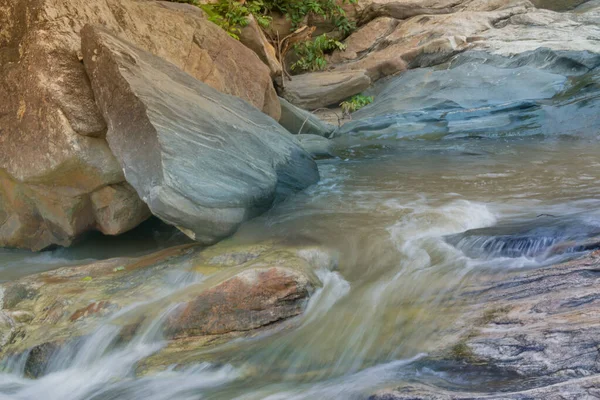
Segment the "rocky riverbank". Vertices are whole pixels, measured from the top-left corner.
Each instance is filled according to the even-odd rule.
[[[585,184],[596,179],[581,170],[598,166],[594,159],[574,172],[563,164],[552,167],[553,156],[530,162],[538,180],[503,188],[521,198],[553,208],[573,190],[581,197],[565,224],[552,220],[541,241],[538,231],[496,224],[503,207],[490,211],[482,204],[495,202],[497,180],[515,175],[513,168],[494,173],[494,154],[460,144],[473,139],[529,138],[597,141],[600,118],[600,4],[596,2],[441,0],[363,0],[342,6],[357,29],[327,59],[327,69],[286,77],[288,66],[253,17],[235,39],[213,23],[200,8],[181,3],[129,0],[0,0],[0,171],[0,246],[38,251],[83,241],[91,230],[118,236],[153,216],[180,230],[195,242],[140,257],[111,258],[30,275],[0,284],[0,357],[5,371],[33,380],[101,359],[121,366],[130,380],[176,371],[210,362],[212,369],[237,358],[236,348],[317,322],[331,331],[317,330],[312,342],[298,333],[299,350],[282,341],[268,367],[293,376],[294,383],[335,378],[402,355],[441,371],[436,379],[380,385],[380,392],[361,393],[372,399],[562,398],[575,399],[600,396],[597,325],[600,260],[597,223],[578,219],[596,194]],[[360,185],[377,177],[347,174],[340,182],[331,177],[341,162],[389,160],[399,141],[453,143],[447,147],[418,148],[412,162],[447,153],[472,157],[489,169],[470,179],[453,181],[447,159],[437,166],[435,183],[446,190],[434,205],[427,202],[426,173],[411,175],[392,170],[378,186]],[[436,281],[452,263],[487,262],[491,249],[495,258],[526,258],[540,268],[528,269],[509,264],[507,273],[485,271],[462,286],[453,272]],[[336,196],[333,211],[315,200],[300,217],[285,214],[295,202],[325,187]],[[448,294],[447,316],[425,315],[413,296]],[[313,314],[317,301],[328,311],[357,282],[362,285],[339,313],[329,316],[335,329]],[[350,115],[338,115],[340,102],[360,93],[374,96],[373,103]],[[442,335],[427,355],[416,355],[415,321],[425,325],[423,343]],[[348,252],[341,257],[355,268],[337,276],[338,256],[326,243],[335,242]],[[280,20],[272,23],[279,36],[292,34],[292,27]],[[333,30],[329,23],[306,18],[319,33]],[[321,176],[315,160],[336,157],[318,164],[330,174],[315,190]],[[255,377],[263,359],[257,357],[244,379]],[[393,332],[410,336],[400,352]],[[374,223],[372,231],[356,240],[351,234]],[[332,225],[325,236],[312,235],[323,223]],[[346,341],[316,342],[338,332]],[[293,235],[280,227],[297,217]],[[467,182],[484,182],[475,196]],[[333,114],[330,125],[314,116]],[[378,240],[364,255],[362,243]],[[433,281],[409,283],[420,274]],[[268,220],[275,205],[283,214]],[[443,291],[452,280],[457,293]],[[120,354],[119,363],[101,358]],[[257,240],[245,242],[250,229]],[[506,164],[523,161],[507,156]],[[267,213],[262,225],[255,219]],[[406,196],[404,185],[415,190]]]

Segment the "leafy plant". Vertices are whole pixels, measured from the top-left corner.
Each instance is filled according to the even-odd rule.
[[[236,0],[220,0],[216,3],[210,4],[200,4],[198,0],[169,0],[175,2],[192,4],[200,7],[207,13],[211,21],[227,31],[229,35],[238,40],[242,28],[248,25],[248,16],[253,15],[259,25],[264,29],[270,26],[272,19],[268,14],[274,11],[281,13],[292,22],[292,29],[297,29],[309,14],[320,16],[331,21],[343,35],[347,35],[355,29],[355,24],[348,19],[342,6],[335,0],[248,0],[244,1]],[[343,0],[342,4],[355,3],[359,0]]]
[[[349,114],[354,112],[370,104],[374,101],[374,96],[366,96],[362,94],[358,94],[343,102],[340,105],[344,113],[345,114]]]
[[[347,47],[342,43],[334,39],[329,38],[325,33],[315,38],[314,40],[302,42],[295,45],[295,51],[299,59],[290,66],[293,71],[314,71],[323,70],[327,63],[325,58],[325,54],[337,49],[343,50]]]
[[[344,10],[340,4],[335,0],[263,0],[265,12],[277,11],[286,16],[292,23],[292,28],[296,30],[310,13],[332,21],[340,32],[347,35],[355,29],[355,24],[348,20]],[[341,4],[356,4],[358,0],[343,0]]]
[[[249,24],[248,16],[253,15],[260,26],[266,28],[270,25],[272,18],[262,13],[265,8],[263,0],[257,0],[242,2],[235,0],[221,0],[217,3],[203,5],[199,6],[209,15],[209,20],[222,28],[232,37],[238,40],[242,28]]]

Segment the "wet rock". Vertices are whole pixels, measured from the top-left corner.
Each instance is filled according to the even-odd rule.
[[[597,286],[600,282],[600,252],[596,251],[580,258],[561,264],[537,269],[512,272],[508,277],[504,273],[494,278],[482,277],[479,285],[466,289],[463,296],[472,303],[472,313],[466,313],[467,317],[456,322],[457,331],[467,332],[458,342],[440,351],[438,357],[455,362],[454,371],[467,367],[475,370],[495,370],[495,385],[501,384],[503,376],[507,377],[500,395],[497,390],[488,392],[478,384],[471,385],[463,381],[454,388],[417,385],[406,385],[393,390],[384,390],[372,396],[372,399],[472,399],[478,398],[503,399],[565,399],[596,398],[600,392],[600,364],[598,360],[598,338],[600,326],[596,321],[600,310],[600,296],[597,292]]]
[[[46,373],[55,353],[61,349],[60,357],[75,357],[79,347],[100,327],[117,329],[112,346],[125,346],[154,325],[169,338],[169,345],[147,363],[158,369],[183,362],[183,357],[192,361],[199,348],[277,328],[283,322],[301,314],[310,295],[321,284],[313,269],[332,266],[309,259],[305,253],[314,249],[314,245],[294,247],[272,241],[245,246],[225,241],[209,248],[187,245],[168,249],[141,257],[112,259],[79,266],[71,266],[22,278],[15,282],[0,285],[3,292],[17,284],[23,293],[36,292],[35,296],[21,295],[21,300],[10,307],[5,303],[0,311],[0,357],[28,354],[29,374],[34,378]]]
[[[572,215],[567,217],[541,216],[532,220],[509,224],[500,224],[496,226],[471,230],[447,237],[447,241],[463,251],[470,257],[492,258],[501,257],[539,257],[545,255],[554,255],[562,253],[572,253],[587,250],[596,242],[593,238],[600,236],[600,224],[592,220],[588,220],[583,216]]]
[[[600,378],[596,376],[592,377],[584,378],[568,382],[536,388],[511,392],[495,393],[458,391],[456,392],[436,389],[422,385],[406,386],[391,390],[384,390],[368,398],[370,400],[473,400],[477,399],[506,400],[512,399],[519,400],[527,399],[532,400],[560,399],[565,400],[593,399],[600,397]]]
[[[297,107],[282,98],[280,98],[282,113],[279,123],[291,133],[294,134],[308,134],[317,135],[325,137],[329,137],[337,127],[324,122],[314,114]]]
[[[151,1],[141,2],[125,0],[51,0],[40,3],[23,0],[0,0],[0,85],[3,94],[0,105],[0,246],[29,248],[37,250],[54,245],[69,245],[85,232],[109,225],[111,233],[125,232],[134,222],[130,220],[97,221],[89,199],[91,194],[107,186],[124,184],[123,173],[104,139],[106,124],[95,102],[90,83],[80,59],[81,50],[79,32],[86,23],[99,23],[119,33],[143,48],[162,57],[219,90],[243,98],[275,118],[279,117],[279,103],[267,68],[253,52],[208,21],[200,9],[191,5]],[[130,206],[137,202],[141,208],[130,211],[133,216],[146,208],[132,192],[132,197],[121,203]],[[117,209],[120,205],[116,204],[108,209]]]
[[[296,271],[280,267],[256,268],[244,271],[213,288],[207,290],[189,302],[182,304],[170,314],[165,323],[165,336],[172,339],[223,334],[238,331],[247,331],[265,326],[300,314],[312,288],[306,276]]]
[[[328,139],[321,136],[308,134],[301,134],[296,136],[300,143],[305,150],[315,158],[324,157],[331,157],[332,155],[333,144],[332,141]]]
[[[8,283],[3,287],[2,294],[2,308],[13,308],[17,306],[20,302],[24,300],[33,298],[36,293],[33,289],[24,285],[17,283]]]
[[[124,170],[126,178],[148,205],[153,214],[170,224],[176,226],[193,239],[203,243],[211,243],[233,233],[241,223],[267,210],[275,202],[316,182],[319,177],[316,165],[292,136],[273,120],[242,100],[219,92],[178,69],[173,65],[119,38],[103,28],[87,26],[82,31],[84,62],[89,74],[97,101],[109,125],[107,141]]]
[[[292,80],[285,83],[285,88],[283,91],[283,97],[288,101],[294,105],[309,110],[313,110],[331,105],[337,105],[342,101],[352,96],[361,92],[369,87],[371,83],[371,79],[367,76],[365,70],[357,70],[355,71],[323,72],[317,72],[294,76]]]
[[[51,360],[53,355],[57,353],[61,348],[63,344],[62,342],[49,342],[33,347],[28,353],[25,364],[24,371],[25,376],[32,379],[38,378],[44,374]]]
[[[590,322],[590,317],[599,311],[599,297],[594,287],[600,282],[600,259],[597,252],[585,257],[559,265],[522,273],[501,282],[495,282],[477,294],[487,307],[497,309],[501,308],[506,311],[482,321],[483,325],[464,342],[474,356],[490,365],[496,366],[506,371],[512,371],[524,377],[548,377],[560,380],[600,373],[600,365],[597,358],[597,337],[600,332],[600,325]]]

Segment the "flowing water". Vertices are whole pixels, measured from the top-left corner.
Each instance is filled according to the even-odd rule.
[[[506,136],[421,140],[353,135],[338,139],[339,157],[319,162],[321,183],[278,205],[267,214],[245,224],[233,239],[241,243],[253,243],[272,238],[318,243],[323,250],[303,254],[324,267],[317,271],[324,286],[312,295],[303,315],[289,326],[249,339],[238,340],[197,354],[198,363],[137,378],[135,364],[166,345],[160,335],[161,316],[125,346],[117,346],[119,328],[108,320],[92,335],[54,355],[47,373],[36,381],[23,378],[23,357],[5,361],[5,373],[0,374],[0,399],[147,399],[364,399],[379,388],[405,381],[426,381],[449,387],[500,388],[510,383],[509,377],[467,373],[437,364],[427,356],[460,333],[452,328],[468,311],[461,291],[483,276],[501,276],[518,270],[556,263],[585,249],[578,244],[556,252],[559,243],[583,243],[600,232],[600,143],[597,130],[584,135]],[[31,265],[31,257],[48,257],[30,272],[65,264],[53,253],[34,256],[19,252],[1,252],[0,280],[15,279],[19,263]],[[166,281],[161,295],[167,295],[203,278],[180,271],[177,279]],[[77,263],[83,258],[64,250],[57,256]],[[334,270],[325,268],[334,258]],[[132,245],[132,252],[144,250]]]

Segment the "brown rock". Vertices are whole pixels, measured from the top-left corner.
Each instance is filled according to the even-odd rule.
[[[385,17],[381,17],[371,21],[366,25],[362,27],[347,38],[344,43],[346,47],[344,51],[337,50],[330,58],[330,62],[337,63],[344,61],[356,59],[361,55],[377,47],[380,41],[391,33],[398,24],[399,21],[393,18]]]
[[[268,66],[271,72],[271,77],[280,76],[282,72],[282,67],[277,57],[276,51],[275,49],[268,40],[254,17],[251,14],[248,18],[249,20],[249,24],[243,28],[239,36],[242,43],[256,53],[262,62]]]
[[[259,268],[247,270],[202,293],[194,299],[182,305],[169,316],[165,323],[165,333],[168,338],[174,339],[186,337],[223,334],[236,331],[246,331],[259,328],[301,313],[304,300],[308,298],[311,286],[307,278],[302,274],[290,269],[279,267]]]
[[[508,30],[499,29],[504,20],[512,23],[510,27],[522,20],[522,15],[530,15],[533,8],[530,2],[515,1],[507,2],[473,0],[453,3],[452,13],[440,15],[420,15],[394,23],[382,18],[374,20],[356,32],[347,39],[347,49],[343,52],[337,52],[330,58],[335,64],[333,70],[366,70],[369,77],[374,80],[403,71],[408,68],[426,67],[443,63],[455,54],[477,46],[485,47],[498,42],[498,38],[509,37]],[[531,49],[533,42],[525,39],[524,43]],[[539,22],[531,22],[531,26],[539,25]],[[489,35],[489,42],[482,41]],[[526,32],[522,28],[521,35]],[[397,4],[392,2],[386,5]]]
[[[84,232],[107,224],[96,219],[89,195],[107,186],[125,182],[122,172],[103,138],[106,130],[105,122],[96,106],[88,79],[80,59],[80,29],[87,23],[100,23],[123,35],[138,45],[162,57],[219,90],[243,98],[277,119],[280,114],[279,102],[272,84],[269,70],[254,53],[204,18],[204,14],[199,8],[184,4],[123,0],[49,0],[42,2],[22,0],[0,0],[0,162],[0,246],[21,247],[41,249],[53,244],[67,245]],[[124,226],[112,225],[109,232],[119,233],[131,228],[134,221],[127,219]],[[139,204],[139,209],[130,211],[140,216],[144,208],[132,192],[127,204]]]
[[[359,2],[362,9],[357,18],[360,26],[378,17],[389,17],[397,19],[405,19],[420,15],[447,14],[454,12],[454,7],[464,2],[464,0],[423,0],[419,1],[411,0],[372,0],[368,1],[363,1]]]
[[[107,235],[115,235],[134,228],[140,223],[150,217],[150,211],[144,202],[138,197],[136,192],[127,182],[119,184],[110,185],[94,192],[90,196],[93,209],[98,230]]]

